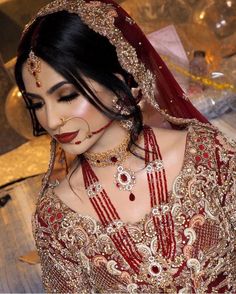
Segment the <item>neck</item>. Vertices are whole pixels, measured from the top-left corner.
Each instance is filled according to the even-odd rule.
[[[101,137],[88,151],[89,152],[97,153],[104,152],[108,150],[110,150],[116,147],[122,142],[127,135],[127,132],[129,132],[122,127],[115,121],[110,125],[110,127],[106,129],[104,133]]]

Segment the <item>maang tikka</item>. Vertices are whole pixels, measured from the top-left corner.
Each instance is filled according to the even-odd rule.
[[[39,87],[41,87],[41,82],[39,80],[39,74],[41,71],[41,62],[39,58],[39,57],[36,56],[32,49],[30,50],[29,56],[27,60],[27,64],[28,72],[32,75],[34,76],[36,82],[36,86]]]

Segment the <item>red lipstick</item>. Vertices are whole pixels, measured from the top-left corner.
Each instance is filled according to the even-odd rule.
[[[75,131],[77,132],[71,132],[65,133],[54,135],[54,136],[59,142],[63,144],[68,143],[69,143],[78,135],[79,131]]]

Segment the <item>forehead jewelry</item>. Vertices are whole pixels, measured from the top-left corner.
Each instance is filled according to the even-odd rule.
[[[153,62],[144,56],[141,50],[146,43],[148,49],[149,46],[146,40],[142,44],[143,35],[137,28],[135,29],[135,22],[130,18],[126,16],[124,23],[124,29],[120,28],[124,13],[120,7],[106,2],[110,1],[72,0],[54,0],[40,10],[36,15],[25,27],[22,37],[23,37],[37,18],[41,17],[61,11],[77,14],[85,24],[89,26],[92,30],[107,38],[112,45],[116,47],[117,56],[121,67],[131,74],[139,86],[142,92],[143,99],[147,100],[152,106],[156,109],[169,121],[175,124],[184,124],[193,122],[194,119],[190,118],[181,118],[168,114],[167,110],[160,107],[157,100],[157,96],[159,87],[157,83],[159,77],[158,73],[162,67],[160,63],[158,55],[157,60],[153,65]],[[127,36],[130,29],[126,26],[134,26],[134,30],[137,30],[137,38],[140,38],[140,42],[136,45],[132,37]],[[183,99],[188,100],[185,94],[181,94]],[[129,29],[126,34],[126,27]]]
[[[39,80],[39,74],[41,71],[41,63],[40,59],[36,56],[34,52],[31,50],[29,54],[29,56],[27,60],[27,64],[28,72],[32,75],[34,76],[36,82],[36,86],[39,87],[41,87],[41,82]]]

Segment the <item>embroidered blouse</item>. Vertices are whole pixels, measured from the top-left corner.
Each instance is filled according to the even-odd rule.
[[[39,199],[33,219],[33,231],[41,261],[43,283],[47,292],[64,293],[205,293],[236,292],[236,145],[228,140],[214,128],[197,125],[190,125],[188,132],[183,166],[180,173],[175,180],[168,204],[171,210],[174,222],[174,233],[176,244],[176,256],[170,260],[164,258],[158,250],[158,237],[153,222],[152,214],[155,213],[154,209],[141,220],[133,224],[124,224],[137,250],[142,255],[142,262],[138,273],[133,270],[117,248],[111,238],[112,232],[108,231],[100,222],[89,216],[77,213],[64,204],[54,192],[53,188],[50,184],[43,196]]]

